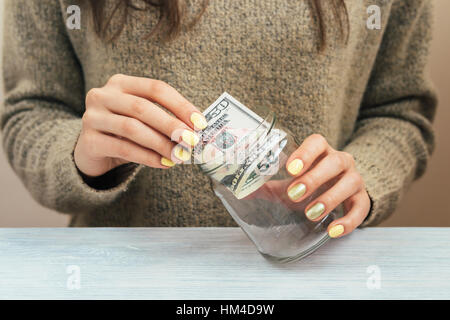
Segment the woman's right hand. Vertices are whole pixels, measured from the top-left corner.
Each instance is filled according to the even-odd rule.
[[[190,148],[200,140],[193,130],[202,130],[208,125],[201,112],[172,87],[163,81],[117,74],[111,77],[104,87],[91,89],[86,96],[86,110],[82,119],[82,129],[75,148],[74,157],[76,165],[81,172],[87,176],[94,177],[100,176],[114,168],[122,164],[133,162],[156,168],[168,168],[174,165],[190,159]],[[157,103],[171,112],[174,116],[169,114],[153,102]]]

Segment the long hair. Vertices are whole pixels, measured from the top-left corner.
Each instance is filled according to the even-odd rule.
[[[339,31],[339,38],[344,43],[348,42],[349,32],[349,22],[347,8],[344,0],[305,0],[310,2],[314,16],[314,20],[317,25],[319,37],[319,47],[320,51],[324,50],[328,43],[328,30],[336,26]],[[120,35],[127,21],[127,17],[130,9],[139,10],[146,10],[133,5],[131,0],[117,0],[110,14],[106,15],[105,8],[106,0],[88,0],[93,12],[94,25],[96,33],[103,39],[108,41],[112,41]],[[186,5],[184,0],[143,0],[147,6],[147,10],[151,7],[155,7],[159,9],[159,20],[152,30],[150,30],[147,39],[157,33],[161,33],[167,41],[176,38],[182,29],[183,23],[186,19]],[[200,13],[187,25],[188,29],[192,28],[201,17],[209,4],[209,0],[204,0]],[[108,29],[114,16],[119,16],[119,26],[113,33],[108,33]],[[331,15],[326,13],[331,11]]]

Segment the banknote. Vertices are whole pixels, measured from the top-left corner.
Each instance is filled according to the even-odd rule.
[[[274,174],[278,171],[279,158],[286,143],[286,133],[281,130],[272,128],[272,123],[258,115],[225,92],[209,107],[203,112],[208,123],[208,127],[200,132],[200,143],[193,149],[193,159],[207,175],[223,184],[239,199],[246,197],[264,184]]]

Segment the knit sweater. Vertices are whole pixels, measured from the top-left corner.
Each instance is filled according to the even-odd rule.
[[[350,25],[348,44],[339,41],[332,21],[327,24],[328,46],[322,54],[318,49],[319,31],[309,1],[273,0],[211,1],[204,15],[192,30],[185,30],[173,41],[162,41],[160,36],[145,38],[157,21],[158,9],[143,11],[132,9],[122,34],[113,42],[102,41],[95,35],[91,12],[85,1],[67,0],[52,1],[6,0],[3,63],[5,97],[1,112],[1,125],[4,149],[12,167],[36,201],[47,207],[72,216],[71,226],[232,226],[236,225],[210,187],[209,179],[194,165],[178,165],[166,171],[138,165],[128,165],[108,173],[108,183],[97,185],[83,179],[74,162],[73,153],[81,128],[86,94],[91,88],[103,86],[112,75],[119,73],[162,80],[170,84],[200,109],[205,109],[225,90],[249,107],[263,105],[275,111],[280,123],[301,140],[314,133],[322,134],[332,147],[352,154],[372,202],[371,211],[362,226],[377,224],[393,212],[411,182],[423,174],[433,146],[432,122],[436,104],[434,92],[424,72],[430,41],[431,8],[428,0],[346,0]],[[81,7],[81,30],[66,28],[67,6],[75,4]],[[381,30],[366,27],[367,7],[374,4],[381,8]],[[188,6],[191,13],[199,12],[201,0],[190,0]],[[112,30],[118,27],[118,18],[112,20]],[[142,0],[133,0],[134,5],[143,6]]]

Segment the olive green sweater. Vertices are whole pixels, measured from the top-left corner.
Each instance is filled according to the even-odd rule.
[[[281,123],[301,140],[313,133],[325,135],[331,146],[353,154],[372,201],[371,213],[363,225],[375,225],[393,212],[411,182],[423,174],[433,146],[431,122],[435,112],[436,100],[429,82],[424,73],[430,41],[431,8],[429,0],[347,0],[351,34],[346,45],[339,42],[334,28],[328,28],[329,48],[323,53],[318,52],[318,30],[308,1],[272,0],[213,0],[196,27],[171,42],[161,41],[160,37],[145,39],[157,19],[156,8],[152,12],[132,10],[122,34],[112,43],[101,42],[95,34],[91,14],[84,1],[68,0],[6,0],[3,64],[5,97],[1,112],[1,124],[4,148],[12,167],[36,200],[44,206],[72,216],[71,226],[233,226],[234,222],[211,190],[209,180],[193,165],[180,165],[168,170],[159,170],[138,165],[122,167],[112,172],[99,183],[89,183],[81,177],[74,163],[73,152],[80,131],[86,93],[90,88],[103,86],[109,77],[117,73],[153,78],[168,82],[200,109],[204,109],[226,90],[247,106],[267,105],[277,113]],[[81,6],[81,30],[66,29],[67,7],[74,4]],[[381,9],[381,30],[366,28],[367,6],[377,4]],[[194,12],[200,9],[200,0],[190,1],[189,9]],[[134,0],[134,4],[142,7],[142,1]],[[118,19],[113,21],[111,28],[117,27]]]

